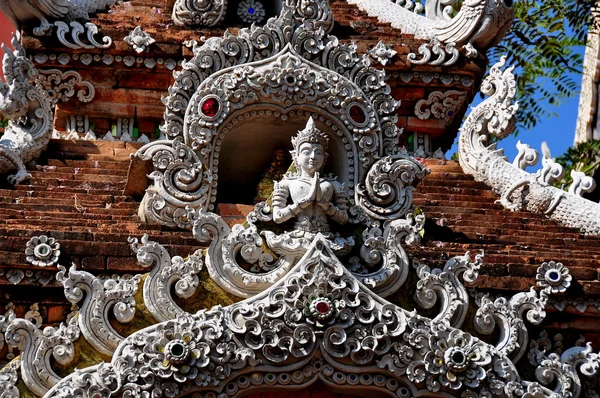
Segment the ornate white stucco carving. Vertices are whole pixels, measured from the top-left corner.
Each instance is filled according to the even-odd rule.
[[[19,378],[19,374],[18,374],[21,364],[20,360],[16,360],[11,362],[6,366],[0,370],[0,392],[1,390],[4,398],[20,398],[20,393],[17,387],[17,385]]]
[[[184,69],[176,74],[176,81],[165,101],[166,107],[164,132],[169,141],[151,143],[139,150],[139,157],[154,161],[155,171],[150,175],[155,184],[149,190],[140,209],[140,216],[147,221],[171,226],[192,227],[185,207],[213,211],[218,183],[218,157],[227,125],[224,121],[234,117],[245,108],[259,105],[269,108],[266,112],[279,113],[280,108],[294,110],[301,106],[319,113],[340,135],[348,154],[347,175],[340,176],[347,185],[351,204],[355,204],[356,186],[366,178],[366,173],[376,158],[397,153],[396,143],[400,132],[395,125],[396,117],[393,112],[399,104],[390,96],[391,89],[386,85],[383,72],[369,67],[369,58],[357,54],[354,46],[339,45],[338,39],[315,27],[331,24],[332,18],[327,2],[288,2],[280,17],[270,19],[266,25],[241,30],[237,36],[227,34],[222,38],[212,38],[202,45],[194,47],[194,58],[184,64]],[[297,25],[296,19],[303,15],[311,16],[303,24]]]
[[[29,311],[26,312],[24,318],[29,321],[33,323],[36,327],[41,328],[43,321],[43,319],[40,312],[39,311],[39,304],[37,303],[33,303],[30,307]]]
[[[171,295],[173,287],[177,296],[183,298],[191,297],[200,283],[197,275],[201,270],[203,265],[200,250],[185,260],[179,256],[171,257],[162,245],[148,240],[148,235],[143,235],[140,245],[137,239],[129,239],[135,252],[139,263],[145,267],[152,267],[150,274],[145,278],[143,293],[145,305],[157,321],[161,322],[176,318],[176,316],[185,312],[175,303]]]
[[[66,298],[72,303],[77,303],[83,300],[77,321],[83,335],[90,344],[102,354],[111,355],[123,338],[111,325],[107,315],[111,309],[118,322],[125,323],[130,322],[135,314],[135,301],[134,296],[137,291],[141,276],[137,275],[130,278],[114,276],[115,277],[103,281],[88,272],[76,270],[75,266],[71,267],[68,272],[64,266],[58,265],[60,271],[55,278],[63,285]]]
[[[174,23],[179,26],[193,27],[198,26],[214,26],[220,23],[224,18],[227,6],[227,0],[176,0],[173,10],[172,17]]]
[[[81,19],[85,20],[89,19],[89,14],[104,9],[117,2],[117,0],[14,0],[3,0],[0,4],[0,9],[16,26],[20,28],[23,22],[35,20],[39,20],[40,26],[33,30],[35,35],[41,36],[49,32],[52,27],[51,20],[63,20],[70,21],[74,19]]]
[[[39,73],[27,56],[16,34],[12,41],[14,52],[7,47],[3,47],[5,54],[3,60],[3,71],[7,83],[0,81],[0,112],[10,121],[0,141],[0,175],[17,169],[16,174],[8,177],[9,183],[17,183],[26,180],[30,175],[26,170],[24,163],[38,157],[49,141],[52,130],[53,112],[50,100],[39,80]]]
[[[425,16],[420,16],[391,0],[347,0],[348,3],[356,5],[370,16],[376,17],[382,22],[389,23],[395,28],[400,29],[403,33],[413,35],[419,39],[431,40],[431,44],[421,46],[418,51],[424,57],[416,62],[416,54],[408,55],[412,63],[431,63],[437,65],[445,64],[449,65],[455,63],[458,57],[458,49],[462,49],[467,57],[473,57],[497,43],[504,35],[512,23],[513,13],[511,0],[476,0],[464,2],[458,12],[452,17],[453,7],[457,0],[427,0],[425,8]],[[432,53],[436,55],[435,61],[431,61]],[[452,56],[448,61],[448,55]]]
[[[418,52],[422,57],[420,60],[415,53],[408,53],[407,58],[411,64],[421,65],[428,64],[434,66],[442,65],[445,66],[450,66],[456,63],[460,56],[459,50],[455,47],[455,43],[453,42],[446,44],[441,43],[437,38],[433,38],[429,43],[423,44],[418,48]]]
[[[247,300],[224,308],[219,306],[193,314],[179,314],[176,318],[142,330],[126,338],[117,349],[111,362],[78,371],[56,384],[45,398],[83,396],[147,396],[153,391],[167,392],[174,398],[196,393],[198,397],[227,396],[251,392],[254,388],[287,389],[303,388],[319,379],[338,387],[359,386],[369,392],[391,392],[400,397],[425,395],[477,397],[500,396],[529,398],[578,397],[581,393],[582,377],[592,376],[598,372],[600,357],[588,347],[576,347],[565,350],[562,355],[536,353],[536,382],[523,381],[515,365],[519,359],[508,355],[504,345],[491,345],[462,330],[461,309],[455,317],[449,310],[452,306],[442,305],[439,315],[431,319],[390,304],[366,288],[340,263],[325,236],[318,236],[303,257],[286,276],[269,289]],[[487,328],[499,327],[499,341],[522,341],[523,317],[536,323],[544,317],[544,300],[553,288],[546,286],[514,297],[507,302],[490,302],[485,295],[477,299],[482,305],[476,318]],[[451,291],[466,291],[456,277],[462,273],[465,281],[474,280],[480,259],[471,264],[468,255],[451,260],[445,270],[423,274],[425,282],[437,279],[452,290],[438,290],[435,282],[426,284],[448,303],[453,302]],[[559,270],[562,279],[569,274]]]
[[[423,120],[431,118],[445,120],[447,125],[451,123],[457,113],[461,108],[466,98],[466,94],[467,93],[455,90],[450,90],[446,91],[435,91],[429,94],[428,98],[420,100],[415,104],[415,112],[416,116]]]
[[[255,0],[245,0],[238,3],[237,14],[240,19],[247,24],[258,23],[256,24],[263,22],[266,15],[265,9],[263,3],[259,1]]]
[[[415,293],[415,300],[422,308],[431,309],[440,300],[440,312],[432,321],[442,322],[455,327],[460,327],[464,322],[469,306],[469,294],[458,278],[460,277],[467,283],[471,284],[477,279],[479,270],[482,264],[482,255],[477,255],[474,262],[470,262],[470,256],[468,252],[464,257],[454,257],[447,262],[444,268],[431,270],[427,265],[416,262],[415,266],[419,279]]]
[[[512,101],[516,93],[515,78],[510,67],[502,72],[503,60],[491,68],[489,75],[482,84],[482,92],[490,97],[472,110],[464,122],[459,139],[459,157],[461,166],[465,172],[474,176],[476,180],[486,182],[500,197],[498,202],[508,209],[515,210],[524,209],[533,212],[544,214],[564,226],[576,228],[589,235],[600,235],[600,204],[592,202],[579,196],[593,187],[592,179],[575,174],[574,184],[567,193],[548,184],[562,176],[563,170],[561,166],[552,160],[547,146],[543,146],[542,169],[535,174],[531,174],[508,162],[501,151],[496,149],[496,143],[490,143],[490,135],[503,138],[513,131],[515,123],[514,116],[518,107]]]
[[[73,342],[79,338],[80,331],[74,318],[69,324],[61,324],[59,328],[47,327],[42,331],[31,322],[25,319],[17,318],[13,315],[8,320],[5,335],[6,343],[17,348],[21,351],[21,377],[26,386],[38,396],[42,396],[61,379],[52,368],[51,357],[61,365],[68,365],[74,358],[74,349]]]
[[[518,151],[517,155],[513,161],[513,165],[523,170],[525,170],[527,166],[532,166],[538,163],[539,157],[539,153],[535,150],[531,148],[528,144],[524,144],[519,140],[516,145]]]
[[[112,44],[112,39],[108,36],[102,37],[102,43],[98,42],[94,36],[98,33],[98,29],[95,24],[88,22],[83,25],[76,21],[72,21],[68,24],[62,21],[57,21],[53,24],[57,27],[56,33],[58,40],[66,47],[72,49],[88,49],[99,48],[104,49],[109,48]],[[79,36],[84,33],[86,35],[88,43],[83,42]],[[71,41],[66,37],[69,32],[71,35]]]
[[[137,26],[134,30],[129,33],[123,40],[128,44],[139,54],[149,50],[149,46],[154,43],[155,43],[155,39],[148,33],[142,30],[141,26]]]
[[[319,153],[320,160],[313,160],[308,150],[324,151],[328,137],[316,128],[313,120],[309,119],[308,126],[292,139],[294,143],[293,158],[299,173],[284,176],[283,181],[275,182],[272,205],[262,202],[255,206],[255,211],[249,214],[245,225],[235,225],[232,229],[217,215],[202,211],[192,215],[194,236],[201,241],[210,242],[206,260],[207,268],[214,281],[233,295],[247,297],[260,293],[281,279],[308,249],[316,233],[321,233],[329,240],[331,249],[339,256],[348,255],[355,244],[354,237],[331,232],[329,223],[346,224],[349,218],[344,186],[336,181],[330,182],[317,175],[327,152]],[[357,279],[383,297],[391,294],[401,287],[408,275],[409,261],[401,245],[403,239],[409,244],[419,242],[424,219],[421,215],[415,220],[409,211],[412,200],[413,181],[424,176],[426,172],[423,165],[405,154],[386,157],[373,165],[365,186],[358,186],[359,204],[366,220],[388,220],[383,228],[376,222],[367,221],[358,256],[350,257],[351,269]],[[274,233],[270,229],[289,220],[297,221],[292,228],[281,233]],[[269,225],[258,228],[259,223]]]
[[[54,238],[43,235],[40,236],[34,236],[27,242],[25,252],[27,262],[33,265],[43,267],[56,265],[60,256],[60,245]]]
[[[64,71],[57,69],[39,69],[39,80],[50,97],[53,103],[61,102],[66,102],[76,94],[78,100],[84,103],[91,102],[95,95],[95,88],[91,82],[83,80],[80,74],[73,70]]]
[[[422,163],[405,153],[399,153],[395,155],[385,157],[375,162],[369,170],[363,182],[357,186],[357,203],[368,216],[380,220],[393,220],[404,217],[412,205],[412,193],[415,188],[410,184],[424,178],[429,172]]]
[[[382,65],[386,65],[397,53],[392,47],[387,45],[381,40],[376,46],[375,46],[368,52],[371,57]]]

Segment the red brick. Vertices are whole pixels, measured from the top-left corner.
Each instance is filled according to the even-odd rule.
[[[104,270],[106,267],[106,258],[103,256],[98,256],[94,257],[86,257],[82,259],[81,267],[84,269],[89,270]]]
[[[137,262],[137,260],[133,254],[129,257],[109,257],[107,260],[107,269],[111,271],[127,271],[127,272],[131,271],[140,272],[145,269]]]

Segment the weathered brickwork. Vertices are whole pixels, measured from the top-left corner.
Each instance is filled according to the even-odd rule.
[[[62,285],[54,279],[59,268],[34,266],[26,263],[25,246],[33,236],[47,235],[61,243],[60,264],[99,275],[147,274],[148,270],[139,264],[127,238],[148,235],[150,240],[164,245],[170,255],[186,257],[204,247],[187,231],[141,223],[137,213],[152,170],[151,164],[132,156],[143,144],[130,142],[53,139],[40,159],[26,164],[32,178],[16,186],[0,183],[0,316],[12,312],[18,317],[39,316],[43,325],[57,325],[78,310],[66,301]],[[499,198],[488,187],[464,173],[456,161],[424,159],[431,173],[416,185],[412,204],[426,215],[423,240],[417,246],[405,247],[413,267],[418,260],[432,267],[443,267],[450,258],[470,252],[472,257],[484,252],[483,266],[473,286],[487,293],[508,295],[534,287],[538,267],[545,261],[563,262],[573,277],[566,304],[549,303],[545,331],[563,334],[567,346],[574,344],[581,335],[597,349],[600,344],[600,240],[563,227],[543,216],[521,211],[510,212],[494,202]],[[174,75],[193,54],[186,42],[225,35],[224,26],[192,30],[174,26],[170,16],[174,0],[134,1],[120,3],[90,20],[101,29],[96,37],[111,36],[114,44],[106,49],[68,49],[54,36],[32,36],[30,26],[24,26],[22,41],[37,68],[77,72],[83,81],[90,82],[95,90],[93,101],[84,103],[74,98],[56,103],[54,129],[66,134],[71,116],[88,117],[90,128],[98,138],[113,133],[122,119],[134,121],[138,133],[152,140],[159,137],[165,106],[162,99],[174,83]],[[452,66],[414,65],[406,58],[426,43],[381,22],[343,0],[330,0],[336,23],[331,33],[347,44],[355,42],[359,53],[366,53],[382,41],[397,53],[384,68],[393,98],[399,101],[397,125],[404,129],[399,146],[412,146],[415,135],[427,134],[431,139],[430,152],[451,147],[466,110],[478,90],[487,62],[483,54],[469,59],[463,56]],[[239,300],[212,280],[205,266],[196,268],[201,286],[195,296],[175,299],[182,309],[192,312],[215,305],[227,306]],[[298,391],[269,392],[269,386],[261,386],[245,395],[252,398],[351,398],[367,393],[349,388],[339,390],[318,383]],[[417,111],[419,103],[449,89],[462,100],[449,118],[424,116]],[[418,278],[411,269],[401,288],[385,298],[409,311],[416,308],[415,292]],[[243,222],[253,206],[247,203],[216,203],[216,211],[230,227]],[[139,25],[156,40],[147,50],[136,55],[123,38]],[[19,352],[0,343],[0,366]],[[123,337],[132,332],[126,324],[114,326]],[[133,322],[137,327],[152,317],[147,312]],[[464,324],[470,334],[473,322],[471,310]],[[231,35],[240,32],[241,23],[227,27]],[[136,297],[138,308],[146,306],[139,290]],[[133,62],[121,61],[134,54]],[[382,66],[373,58],[373,66]]]

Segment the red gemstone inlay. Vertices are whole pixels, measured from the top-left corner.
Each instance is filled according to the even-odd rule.
[[[201,110],[204,115],[208,117],[214,117],[217,113],[219,109],[219,102],[214,98],[208,98],[203,102],[201,106]]]
[[[316,309],[319,313],[324,314],[328,312],[329,310],[329,304],[325,302],[321,301],[316,304]]]
[[[350,116],[356,123],[361,124],[365,123],[366,119],[366,115],[364,111],[361,107],[357,105],[353,105],[350,109]]]

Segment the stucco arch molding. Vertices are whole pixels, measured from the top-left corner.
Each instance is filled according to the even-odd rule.
[[[140,208],[140,216],[148,222],[191,229],[192,223],[189,211],[214,211],[218,184],[218,160],[222,133],[232,116],[250,107],[271,106],[284,110],[303,105],[333,123],[345,139],[343,146],[348,148],[348,163],[340,178],[350,183],[350,199],[357,211],[375,219],[386,220],[404,216],[409,206],[411,196],[405,192],[405,182],[386,180],[384,189],[371,182],[376,178],[368,174],[386,166],[376,163],[386,156],[398,156],[397,142],[402,131],[396,126],[397,118],[394,113],[399,103],[393,99],[383,71],[371,67],[367,56],[357,54],[355,46],[340,44],[336,38],[315,27],[316,21],[306,20],[300,25],[293,19],[291,10],[285,8],[280,17],[272,19],[263,27],[244,29],[236,36],[227,35],[220,39],[210,39],[194,49],[195,57],[184,65],[184,70],[176,74],[176,81],[164,101],[166,105],[164,132],[169,140],[150,143],[139,150],[138,157],[153,162],[154,172],[149,175],[153,181]],[[330,131],[335,140],[341,139]]]

